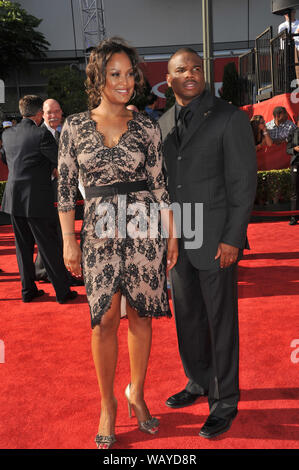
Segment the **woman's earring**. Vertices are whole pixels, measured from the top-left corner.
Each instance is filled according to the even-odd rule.
[[[136,91],[134,88],[134,92],[129,101],[133,101],[135,99],[136,95]]]
[[[101,86],[98,92],[99,98],[99,105],[101,103],[102,99],[102,97],[103,87]]]

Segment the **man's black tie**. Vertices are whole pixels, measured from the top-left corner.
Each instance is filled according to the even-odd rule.
[[[191,117],[191,111],[186,107],[182,107],[179,113],[177,124],[178,137],[180,144],[182,140],[185,132],[188,126],[188,123]]]
[[[54,135],[57,145],[59,144],[60,132],[56,130],[55,129],[55,134]]]

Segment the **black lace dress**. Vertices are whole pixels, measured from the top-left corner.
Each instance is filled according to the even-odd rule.
[[[166,276],[166,258],[167,240],[161,235],[160,222],[155,225],[159,229],[151,231],[153,226],[149,224],[153,214],[152,207],[161,203],[169,204],[169,197],[162,172],[161,135],[159,125],[149,117],[140,113],[133,113],[133,117],[128,123],[128,129],[120,138],[117,144],[112,148],[105,146],[103,136],[98,132],[89,112],[85,112],[70,116],[66,119],[61,133],[59,149],[59,159],[58,210],[62,212],[73,210],[76,204],[77,189],[79,179],[83,187],[109,185],[118,182],[132,182],[146,179],[150,190],[129,193],[121,196],[95,197],[85,201],[83,226],[81,231],[82,265],[87,297],[90,309],[92,327],[100,323],[102,315],[110,308],[113,295],[119,291],[126,297],[132,307],[136,309],[139,315],[154,317],[171,316],[168,299]],[[145,217],[148,223],[146,232],[143,224],[141,230],[139,223]],[[126,214],[121,222],[121,215]],[[136,237],[136,227],[139,233]]]

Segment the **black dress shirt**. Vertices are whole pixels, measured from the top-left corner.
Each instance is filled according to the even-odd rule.
[[[186,106],[181,106],[176,101],[175,106],[175,113],[177,133],[178,138],[181,143],[184,133],[188,127],[203,95],[203,93],[195,98]]]

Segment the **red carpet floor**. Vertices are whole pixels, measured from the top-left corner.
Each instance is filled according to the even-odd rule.
[[[239,267],[240,367],[241,400],[238,415],[228,432],[211,441],[199,437],[198,433],[208,414],[208,403],[204,398],[193,406],[180,410],[169,409],[164,404],[166,398],[184,387],[186,382],[178,354],[174,319],[153,320],[153,344],[146,386],[146,399],[152,414],[161,420],[159,436],[151,437],[137,430],[135,418],[128,419],[124,391],[129,379],[129,366],[126,342],[127,320],[122,319],[119,334],[119,357],[116,384],[116,395],[118,399],[118,411],[116,432],[118,440],[115,449],[299,449],[299,319],[299,226],[289,226],[287,222],[254,223],[249,226],[249,237],[252,249],[247,252]],[[73,303],[62,305],[56,304],[53,287],[49,284],[38,283],[47,293],[43,298],[26,305],[20,301],[20,283],[15,254],[14,239],[10,226],[1,226],[0,231],[0,266],[4,271],[0,276],[0,348],[0,382],[1,386],[0,411],[0,449],[93,449],[100,411],[100,399],[90,349],[90,320],[84,287],[76,288],[80,295]]]

